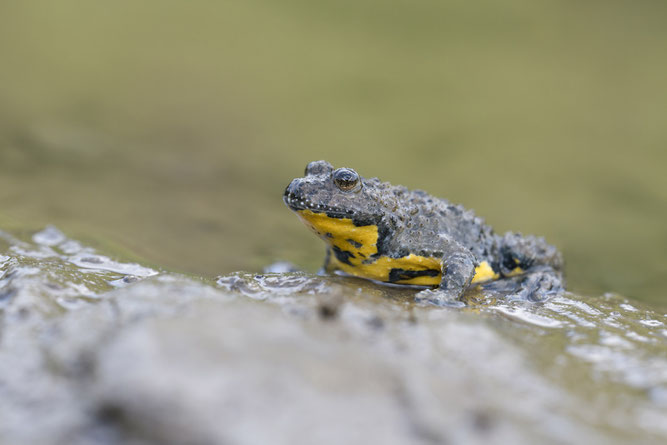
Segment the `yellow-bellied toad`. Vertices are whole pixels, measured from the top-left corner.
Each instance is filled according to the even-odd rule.
[[[402,186],[394,186],[374,178],[362,178],[354,170],[347,168],[336,169],[324,160],[309,163],[303,178],[294,179],[285,190],[284,201],[306,224],[327,243],[327,254],[324,267],[327,272],[339,270],[351,275],[390,283],[438,286],[438,289],[422,291],[420,297],[440,303],[459,298],[470,285],[510,276],[523,275],[517,295],[538,301],[563,289],[561,254],[541,238],[511,233],[499,236],[473,212],[418,190],[411,191]]]

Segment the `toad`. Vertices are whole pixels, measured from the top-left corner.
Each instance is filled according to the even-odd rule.
[[[383,182],[376,178],[364,178],[351,168],[335,168],[326,161],[314,161],[306,167],[305,176],[291,181],[284,193],[284,202],[313,231],[327,244],[324,271],[332,273],[338,270],[353,276],[389,283],[429,287],[418,293],[418,298],[442,305],[457,299],[472,286],[506,277],[521,276],[516,296],[530,300],[540,300],[564,290],[562,256],[556,248],[546,243],[543,238],[510,232],[500,236],[471,211],[425,192]]]

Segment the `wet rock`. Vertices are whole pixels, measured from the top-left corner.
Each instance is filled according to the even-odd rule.
[[[573,443],[644,443],[666,441],[667,339],[664,334],[667,316],[616,295],[585,299],[568,293],[540,304],[506,300],[492,291],[470,294],[461,309],[414,305],[414,289],[388,287],[346,277],[322,277],[299,273],[231,274],[209,283],[116,261],[64,237],[41,236],[25,241],[0,232],[9,247],[0,256],[0,325],[0,444],[265,444]]]

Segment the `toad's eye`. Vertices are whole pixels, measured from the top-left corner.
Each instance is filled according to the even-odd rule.
[[[354,170],[347,168],[340,168],[335,170],[333,174],[333,180],[335,184],[340,190],[345,191],[349,191],[354,189],[359,183],[359,176]]]

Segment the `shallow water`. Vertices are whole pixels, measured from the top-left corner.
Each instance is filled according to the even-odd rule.
[[[589,297],[568,293],[541,303],[514,301],[498,293],[478,289],[466,295],[464,307],[438,307],[414,304],[415,289],[383,286],[355,278],[316,276],[304,273],[231,274],[203,281],[116,259],[68,237],[52,226],[35,233],[0,233],[0,443],[264,443],[358,443],[439,443],[445,441],[472,443],[649,443],[667,440],[667,314],[617,295]]]

